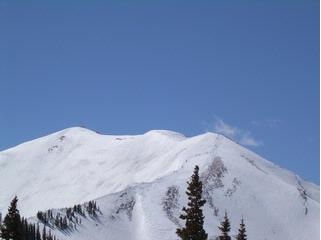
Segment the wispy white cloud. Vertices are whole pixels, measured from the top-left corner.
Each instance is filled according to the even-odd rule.
[[[239,139],[239,143],[245,146],[253,146],[255,147],[263,145],[264,144],[260,141],[256,139],[252,136],[250,136],[252,135],[248,132],[245,133],[244,132],[240,140]]]
[[[279,119],[267,118],[269,119],[253,120],[252,119],[251,124],[254,126],[268,127],[271,128],[277,127],[283,122]]]
[[[214,126],[214,131],[218,133],[224,134],[224,135],[233,139],[234,139],[239,131],[239,129],[230,125],[229,125],[226,123],[221,119],[217,118],[215,121]]]
[[[228,124],[221,119],[217,117],[214,123],[214,132],[222,134],[245,146],[251,146],[256,147],[262,145],[263,143],[252,136],[251,132],[239,128]]]

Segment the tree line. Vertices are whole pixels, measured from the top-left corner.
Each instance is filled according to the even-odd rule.
[[[96,218],[98,213],[102,214],[99,208],[99,207],[95,201],[90,201],[87,203],[85,203],[84,208],[79,204],[75,205],[72,207],[65,208],[65,211],[66,215],[62,216],[59,212],[54,215],[55,214],[51,211],[53,210],[42,211],[38,211],[36,217],[37,215],[38,220],[44,224],[50,227],[54,227],[60,230],[64,231],[69,230],[73,230],[77,229],[77,225],[81,225],[81,217],[86,217],[87,215],[93,218]]]
[[[0,238],[7,240],[57,240],[56,237],[51,234],[51,229],[47,233],[46,224],[53,222],[55,226],[61,229],[65,229],[68,228],[67,218],[70,221],[69,224],[74,221],[78,223],[78,218],[75,217],[75,212],[85,217],[85,212],[86,211],[89,215],[95,217],[97,211],[101,212],[95,201],[91,201],[85,206],[85,211],[81,207],[81,205],[76,205],[71,208],[66,208],[66,216],[62,218],[59,214],[56,214],[55,219],[51,210],[44,212],[38,212],[37,217],[44,225],[41,234],[40,232],[39,225],[28,223],[26,219],[20,216],[19,210],[17,208],[18,197],[16,196],[11,202],[6,215],[2,223],[0,222]],[[188,197],[188,202],[187,207],[183,207],[180,218],[185,221],[185,226],[176,230],[176,233],[181,240],[207,240],[208,235],[204,229],[204,217],[202,209],[206,202],[206,201],[202,196],[202,183],[199,176],[199,167],[195,166],[194,172],[188,185],[186,193]],[[226,212],[223,220],[218,227],[220,234],[217,239],[220,240],[231,240],[229,233],[231,229],[230,225],[230,221]],[[243,217],[242,217],[236,240],[247,240],[246,229]]]
[[[77,225],[82,224],[81,217],[88,217],[96,218],[98,213],[102,214],[99,207],[95,201],[90,201],[84,204],[84,208],[79,204],[73,206],[65,209],[66,216],[61,215],[59,212],[55,214],[51,210],[43,211],[45,212],[39,211],[37,213],[37,219],[44,225],[41,231],[38,224],[29,223],[25,218],[21,217],[19,211],[17,207],[18,199],[16,195],[11,202],[6,215],[3,220],[0,213],[0,239],[11,240],[57,240],[55,236],[51,234],[51,228],[56,228],[62,231],[71,231],[77,229]],[[49,230],[45,227],[47,226]]]
[[[190,182],[187,181],[188,185],[186,193],[188,197],[187,207],[183,207],[183,212],[180,216],[181,220],[185,220],[185,226],[176,230],[176,233],[180,239],[185,240],[207,240],[208,236],[203,226],[204,224],[204,217],[202,208],[207,201],[202,197],[202,183],[199,176],[199,167],[196,165]],[[223,220],[218,227],[220,234],[217,239],[220,240],[231,240],[229,233],[231,229],[230,225],[230,221],[228,217],[227,212],[226,212]],[[242,217],[236,240],[247,240],[246,229],[243,217]]]
[[[19,209],[18,211],[17,205],[18,199],[16,195],[13,200],[12,200],[8,209],[8,212],[4,218],[2,223],[0,221],[0,238],[7,240],[57,240],[56,237],[51,234],[51,230],[47,231],[45,225],[40,233],[39,224],[28,223],[26,219],[20,216]]]

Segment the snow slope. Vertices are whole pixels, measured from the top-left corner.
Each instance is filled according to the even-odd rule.
[[[54,229],[54,234],[61,239],[107,239],[111,240],[128,239],[148,239],[163,240],[176,239],[175,230],[182,222],[178,217],[186,201],[185,191],[186,185],[195,165],[199,165],[204,186],[204,196],[207,201],[204,209],[205,217],[205,226],[211,240],[218,234],[217,226],[226,210],[232,219],[232,230],[235,235],[242,214],[247,224],[249,239],[272,239],[311,240],[320,238],[319,227],[320,221],[319,186],[305,181],[293,173],[280,168],[227,138],[221,135],[210,133],[188,138],[178,133],[164,130],[156,130],[135,136],[115,136],[101,135],[87,129],[77,127],[64,130],[20,145],[0,153],[0,212],[5,212],[11,199],[16,193],[20,200],[19,208],[24,216],[31,217],[39,210],[51,209],[63,213],[63,208],[91,200],[96,200],[102,212],[98,219],[84,218],[77,230],[67,234]]]

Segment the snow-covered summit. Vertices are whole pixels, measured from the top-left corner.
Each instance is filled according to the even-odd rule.
[[[205,207],[206,227],[212,238],[216,235],[216,226],[225,210],[229,212],[235,225],[243,214],[249,226],[249,237],[257,239],[319,239],[319,186],[305,181],[293,173],[277,166],[220,134],[208,133],[192,137],[188,137],[176,132],[164,130],[153,130],[141,135],[105,135],[80,127],[72,127],[22,144],[4,151],[0,152],[0,212],[4,212],[14,195],[19,195],[21,213],[26,217],[34,216],[38,210],[54,209],[62,208],[97,199],[102,208],[101,224],[97,227],[100,233],[91,234],[90,225],[88,221],[87,232],[83,229],[69,236],[59,235],[60,239],[68,238],[99,239],[109,232],[109,239],[156,239],[161,232],[162,240],[175,239],[175,228],[181,223],[178,218],[181,207],[186,203],[185,190],[186,184],[196,164],[200,166],[207,203]],[[133,203],[130,218],[114,212],[120,202],[129,200]],[[165,211],[164,205],[172,207]],[[168,199],[169,192],[173,199]],[[124,192],[127,197],[123,200]]]

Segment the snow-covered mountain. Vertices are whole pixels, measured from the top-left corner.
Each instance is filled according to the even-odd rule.
[[[0,153],[0,212],[4,213],[14,195],[18,195],[20,212],[32,221],[37,221],[35,217],[38,210],[54,209],[54,213],[65,213],[64,208],[92,200],[96,201],[101,211],[97,218],[84,217],[76,230],[65,232],[52,228],[53,233],[61,240],[78,239],[139,240],[164,240],[177,239],[175,230],[182,222],[178,217],[187,200],[185,193],[186,186],[195,165],[199,165],[204,187],[204,196],[207,202],[204,208],[205,218],[205,228],[209,235],[209,239],[214,239],[218,233],[217,226],[226,210],[232,222],[232,233],[236,233],[240,219],[244,216],[249,239],[298,240],[316,240],[320,238],[319,227],[320,221],[319,186],[305,181],[293,173],[280,168],[220,134],[208,133],[188,138],[176,132],[161,130],[150,131],[142,135],[130,136],[114,136],[102,135],[84,128],[70,128],[20,145]]]

